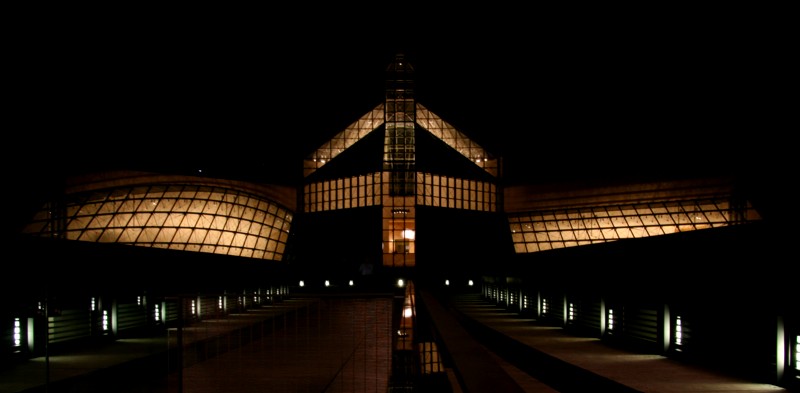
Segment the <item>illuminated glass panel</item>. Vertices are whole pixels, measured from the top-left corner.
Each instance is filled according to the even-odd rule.
[[[73,240],[125,244],[130,245],[231,255],[262,259],[281,260],[288,236],[289,228],[293,217],[290,211],[266,199],[240,191],[221,187],[176,184],[126,187],[67,196],[64,238]],[[55,226],[45,206],[24,229],[25,233],[42,236],[54,236]]]
[[[419,342],[420,360],[420,364],[423,374],[430,374],[444,372],[443,365],[435,342]]]
[[[414,197],[393,197],[386,195],[384,197],[384,205],[382,209],[382,224],[383,232],[382,236],[383,244],[383,265],[387,266],[402,267],[400,266],[409,267],[415,265],[415,255],[416,251],[415,242],[416,235]]]
[[[497,159],[493,158],[489,153],[462,133],[420,104],[416,102],[416,120],[419,125],[483,169],[494,176],[497,176]]]
[[[402,235],[403,231],[409,229],[414,230],[413,211],[415,204],[443,207],[460,208],[483,211],[497,211],[497,187],[494,183],[459,179],[424,173],[414,173],[415,181],[409,180],[407,184],[415,184],[416,196],[396,196],[392,176],[386,172],[375,173],[348,178],[325,180],[304,185],[304,211],[311,212],[384,205],[384,264],[391,266],[408,266],[413,264],[413,256],[409,255],[402,257],[396,254],[414,254],[414,243]],[[407,211],[402,220],[396,211]]]
[[[440,207],[446,207],[482,211],[497,211],[497,187],[494,183],[471,180],[467,180],[425,173],[417,173],[417,204],[422,205]]]
[[[380,126],[384,123],[384,103],[381,103],[372,110],[351,124],[344,130],[340,132],[310,155],[304,161],[304,175],[307,176],[324,165],[339,154]]]
[[[539,211],[510,214],[508,218],[515,251],[519,253],[527,253],[606,242],[629,238],[639,238],[726,226],[761,219],[758,214],[748,203],[736,210],[728,199],[712,199],[662,202]]]
[[[304,211],[309,212],[323,211],[381,205],[381,172],[340,179],[326,180],[304,185]]]

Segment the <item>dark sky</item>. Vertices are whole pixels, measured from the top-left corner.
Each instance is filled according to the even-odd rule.
[[[784,140],[790,127],[782,121],[791,108],[785,97],[795,76],[790,72],[785,26],[770,20],[771,15],[742,10],[726,15],[714,12],[659,16],[647,11],[637,18],[547,17],[483,20],[433,16],[405,21],[374,19],[369,25],[336,17],[325,23],[294,24],[273,13],[269,18],[190,18],[83,17],[58,21],[30,19],[12,36],[10,83],[12,121],[5,132],[19,137],[7,157],[21,182],[41,186],[64,173],[112,168],[148,168],[180,171],[202,168],[209,172],[268,181],[291,181],[301,170],[300,159],[383,100],[384,69],[400,51],[416,68],[416,99],[496,155],[505,157],[508,181],[545,182],[567,180],[601,181],[617,177],[691,176],[707,173],[746,173],[753,178],[788,164]]]

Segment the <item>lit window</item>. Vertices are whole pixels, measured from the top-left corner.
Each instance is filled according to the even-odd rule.
[[[729,200],[723,198],[714,200],[690,200],[671,202],[652,202],[633,205],[620,205],[603,207],[571,209],[570,211],[534,211],[516,214],[510,222],[510,231],[513,235],[519,232],[533,232],[537,236],[527,237],[514,235],[513,240],[516,252],[522,253],[608,242],[626,238],[636,238],[663,235],[668,233],[689,231],[731,225],[734,216],[743,221],[759,220],[759,215],[748,206],[738,207],[733,211]]]
[[[429,374],[443,372],[444,368],[435,343],[433,342],[422,342],[419,344],[420,348],[420,355],[421,359],[420,363],[422,374]]]

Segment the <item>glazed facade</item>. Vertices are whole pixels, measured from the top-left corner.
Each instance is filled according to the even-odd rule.
[[[46,237],[55,237],[86,242],[115,243],[137,246],[228,255],[258,259],[281,260],[285,251],[294,212],[260,195],[232,188],[191,184],[141,184],[76,193],[66,196],[63,207],[50,202],[36,213],[30,224],[23,229],[25,233]]]

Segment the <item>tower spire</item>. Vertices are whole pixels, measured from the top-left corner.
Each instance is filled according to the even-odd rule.
[[[388,180],[389,191],[382,201],[383,218],[383,265],[395,267],[413,267],[416,263],[415,231],[416,227],[416,167],[415,148],[416,106],[413,94],[413,67],[405,60],[405,56],[401,53],[396,55],[393,62],[388,66],[387,71],[384,119],[385,132],[384,137],[383,179]]]
[[[394,61],[387,67],[386,85],[387,99],[390,93],[390,92],[401,93],[409,98],[413,98],[413,88],[414,83],[413,79],[414,69],[412,65],[406,61],[404,53],[399,53],[395,55]]]
[[[397,54],[394,60],[387,69],[385,108],[385,122],[384,159],[383,165],[385,170],[390,173],[391,181],[391,194],[396,196],[411,195],[415,192],[414,182],[415,168],[415,131],[416,111],[413,93],[413,67],[406,61],[404,54]]]

